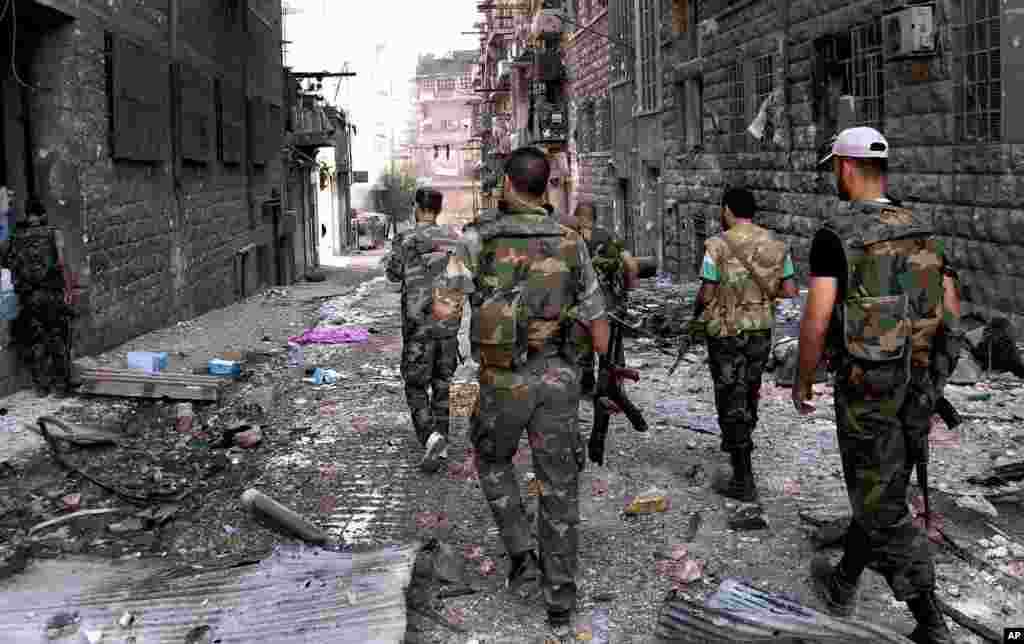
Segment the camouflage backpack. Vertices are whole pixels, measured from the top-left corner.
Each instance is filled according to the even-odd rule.
[[[836,304],[835,340],[840,367],[848,370],[849,385],[863,388],[868,396],[881,396],[894,387],[906,385],[911,375],[911,368],[929,368],[934,338],[943,319],[942,244],[934,236],[930,225],[909,209],[880,202],[863,202],[849,205],[850,211],[843,216],[832,216],[824,227],[836,234],[842,243],[847,271],[844,298]]]
[[[482,244],[478,289],[473,297],[474,311],[471,339],[479,353],[481,366],[515,370],[526,364],[531,350],[540,351],[555,344],[560,351],[566,347],[567,314],[572,302],[572,275],[579,270],[574,237],[567,237],[561,226],[545,212],[541,210],[537,212],[507,214],[483,213],[477,225]]]
[[[427,328],[448,334],[456,334],[461,324],[463,309],[463,291],[446,288],[445,274],[450,262],[455,259],[457,246],[461,243],[457,232],[449,226],[432,225],[411,232],[401,239],[408,262],[404,283],[405,315],[407,323],[419,328]]]

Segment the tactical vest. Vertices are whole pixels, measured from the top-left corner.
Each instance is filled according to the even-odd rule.
[[[401,251],[404,255],[405,265],[402,298],[402,306],[406,327],[417,333],[427,333],[434,336],[447,337],[457,334],[461,325],[463,306],[463,292],[446,287],[445,273],[449,263],[454,257],[460,241],[459,236],[453,227],[433,224],[414,229],[401,238]]]
[[[835,233],[842,243],[847,271],[845,288],[841,288],[834,312],[830,348],[838,372],[849,379],[844,385],[864,388],[867,395],[885,395],[886,390],[908,383],[912,368],[927,369],[930,364],[932,345],[943,316],[942,242],[935,239],[931,225],[909,209],[880,202],[859,202],[845,206],[844,211],[826,220],[825,229]]]
[[[471,337],[482,366],[516,370],[526,363],[531,353],[572,353],[567,333],[570,323],[569,312],[576,300],[575,289],[582,277],[576,247],[577,236],[567,234],[564,228],[546,213],[539,210],[535,212],[507,212],[490,211],[483,213],[475,225],[481,244],[476,291],[472,297],[474,307]]]
[[[706,241],[706,249],[718,268],[720,279],[713,301],[709,304],[703,317],[707,324],[707,335],[714,337],[732,337],[746,331],[771,330],[774,325],[774,301],[782,278],[787,250],[785,243],[777,239],[770,231],[752,224],[739,224],[721,235]],[[765,293],[743,262],[737,257],[737,253],[743,256],[765,284],[774,288],[774,292]]]

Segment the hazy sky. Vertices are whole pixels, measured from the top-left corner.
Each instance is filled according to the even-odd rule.
[[[285,40],[289,41],[286,64],[296,71],[339,71],[346,61],[359,76],[343,82],[337,95],[337,103],[352,114],[356,123],[372,118],[375,108],[373,101],[374,90],[382,80],[392,80],[397,94],[406,95],[409,80],[414,73],[417,55],[421,53],[441,54],[455,49],[478,49],[478,37],[459,33],[474,30],[472,24],[482,18],[476,11],[477,0],[284,0],[285,5],[300,13],[285,14]],[[387,42],[390,60],[378,68],[374,63],[376,44]],[[336,81],[324,81],[324,94],[329,102],[335,97]]]

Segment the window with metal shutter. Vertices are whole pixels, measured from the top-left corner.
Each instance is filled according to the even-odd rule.
[[[169,59],[123,36],[111,34],[107,37],[111,52],[110,78],[112,113],[111,142],[115,159],[149,162],[167,161],[171,158],[170,133],[171,82]]]

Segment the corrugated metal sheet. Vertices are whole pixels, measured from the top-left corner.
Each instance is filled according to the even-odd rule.
[[[674,597],[667,599],[659,617],[656,633],[657,641],[694,644],[771,642],[778,644],[814,643],[829,644],[859,644],[870,643],[910,644],[910,640],[883,627],[854,619],[838,619],[808,608],[781,596],[753,588],[733,579],[727,579],[722,584],[718,592],[703,605]]]
[[[209,626],[212,641],[222,644],[260,642],[287,643],[398,643],[404,640],[406,628],[405,590],[409,585],[419,543],[367,553],[347,553],[297,546],[281,546],[264,561],[204,570],[157,568],[141,562],[113,564],[84,560],[45,561],[36,563],[22,576],[7,580],[0,588],[4,599],[0,608],[0,643],[46,642],[46,623],[58,613],[78,613],[81,620],[80,633],[63,641],[83,641],[84,632],[103,631],[102,644],[126,643],[145,644],[181,644],[193,629]],[[136,615],[132,628],[123,630],[117,622],[126,611]]]

